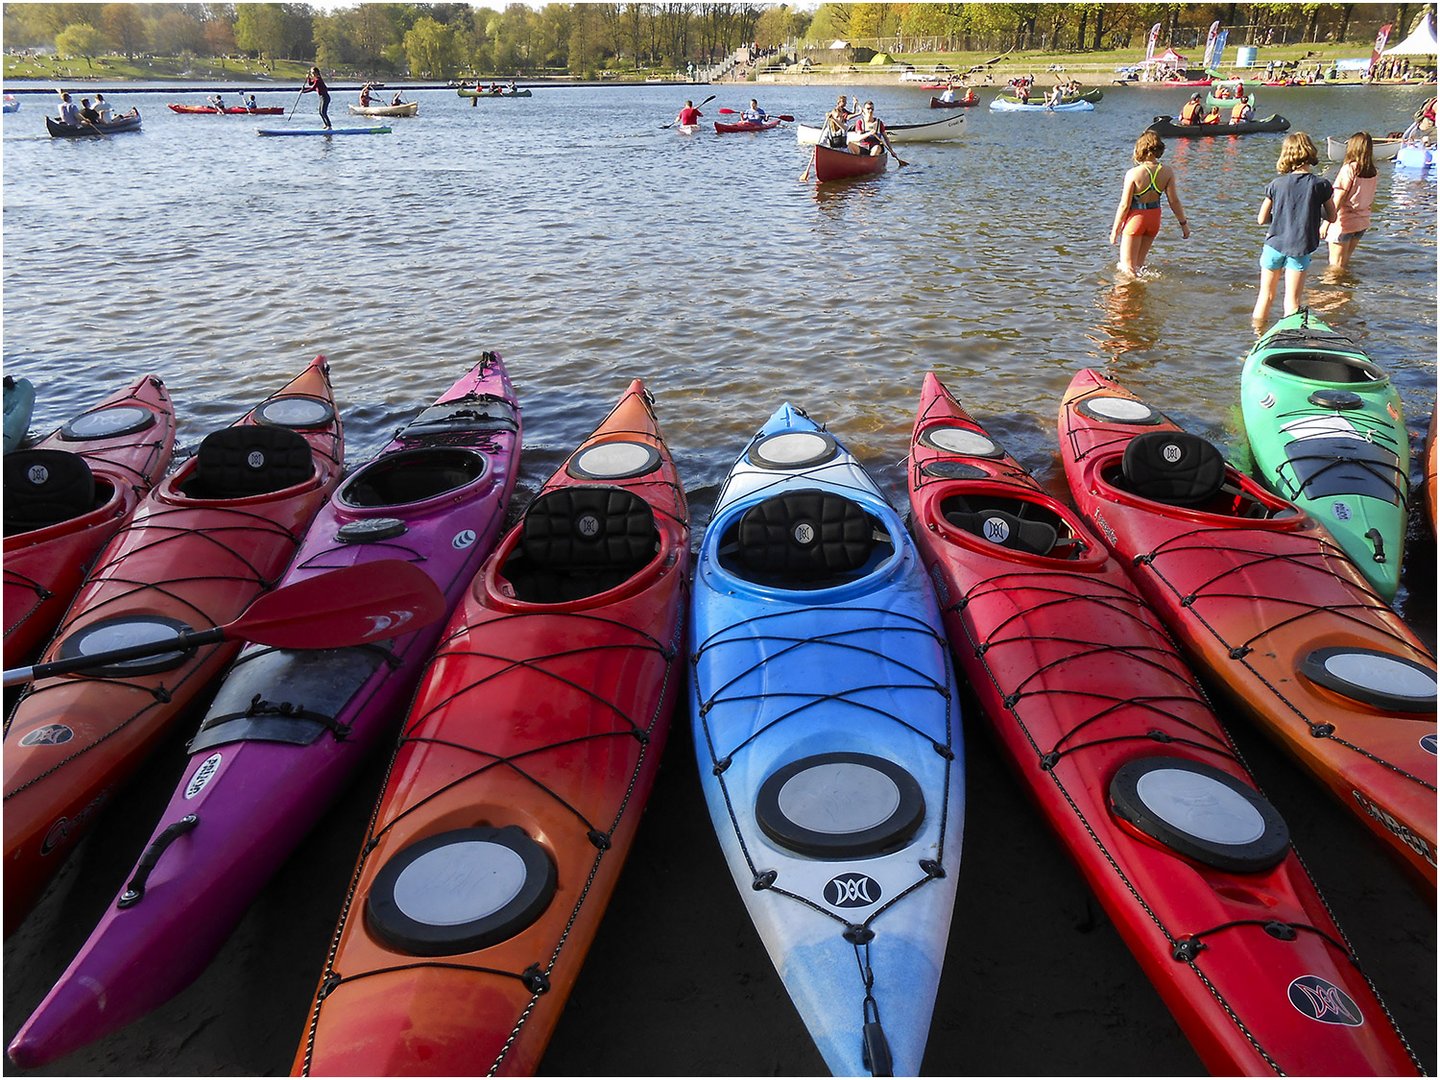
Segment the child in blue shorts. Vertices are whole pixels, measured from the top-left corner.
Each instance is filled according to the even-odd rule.
[[[1336,215],[1331,182],[1310,172],[1311,167],[1318,164],[1318,154],[1312,139],[1301,131],[1285,136],[1276,167],[1279,176],[1267,186],[1256,222],[1270,226],[1260,258],[1261,272],[1259,295],[1253,313],[1254,322],[1263,326],[1267,322],[1283,270],[1285,279],[1284,314],[1289,315],[1301,307],[1306,274],[1312,254],[1320,245],[1322,220],[1333,221]]]

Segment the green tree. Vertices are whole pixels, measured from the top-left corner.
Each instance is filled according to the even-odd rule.
[[[404,36],[403,44],[411,75],[423,78],[449,78],[459,71],[462,62],[461,55],[455,32],[451,27],[428,16],[422,16]]]
[[[55,45],[57,53],[63,57],[81,56],[86,60],[87,68],[93,67],[93,58],[105,51],[107,43],[103,33],[91,24],[82,22],[69,25],[56,36]]]
[[[112,44],[128,58],[145,51],[148,43],[148,36],[145,20],[138,5],[131,3],[109,3],[102,6],[99,13],[100,26]]]

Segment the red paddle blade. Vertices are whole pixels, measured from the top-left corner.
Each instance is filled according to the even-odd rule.
[[[275,590],[256,599],[242,616],[224,627],[227,636],[282,648],[337,648],[394,638],[434,622],[447,614],[448,604],[443,594],[426,573],[413,564],[402,560],[379,560],[325,573]]]
[[[718,113],[723,114],[735,114],[736,110],[729,108],[722,107],[717,110]]]

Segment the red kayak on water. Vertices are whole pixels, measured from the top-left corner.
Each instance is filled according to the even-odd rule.
[[[969,90],[963,97],[948,101],[932,96],[930,100],[930,108],[935,109],[958,108],[978,105],[979,99],[973,90]]]
[[[1043,491],[930,374],[925,380],[914,428],[909,476],[913,531],[938,593],[952,646],[1022,784],[1072,855],[1109,917],[1213,1075],[1402,1075],[1419,1068],[1297,855],[1278,811],[1261,795],[1176,647],[1121,565],[1074,511]]]
[[[161,379],[149,374],[72,419],[33,447],[10,452],[4,456],[4,663],[7,668],[30,660],[47,643],[97,554],[125,523],[149,490],[163,477],[172,459],[176,424],[173,404]]]
[[[227,115],[282,115],[285,111],[285,107],[261,107],[251,108],[236,106],[223,108],[223,113]],[[178,114],[204,114],[217,115],[222,111],[213,106],[205,105],[189,105],[170,103],[167,107]]]
[[[751,132],[769,130],[778,126],[781,121],[779,118],[771,118],[764,121],[757,122],[751,121],[743,121],[730,123],[718,121],[714,122],[715,130],[721,134],[726,133]]]

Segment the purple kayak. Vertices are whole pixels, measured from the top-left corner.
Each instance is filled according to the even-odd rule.
[[[449,620],[445,618],[377,645],[321,650],[287,650],[249,645],[231,667],[189,748],[190,759],[172,798],[128,881],[82,949],[9,1046],[11,1060],[29,1069],[54,1060],[137,1019],[178,993],[203,972],[265,884],[325,812],[373,750],[393,739],[424,667]],[[315,518],[280,586],[357,564],[399,557],[429,573],[453,609],[498,539],[514,484],[521,443],[520,413],[501,358],[486,352],[479,363],[342,484]]]

